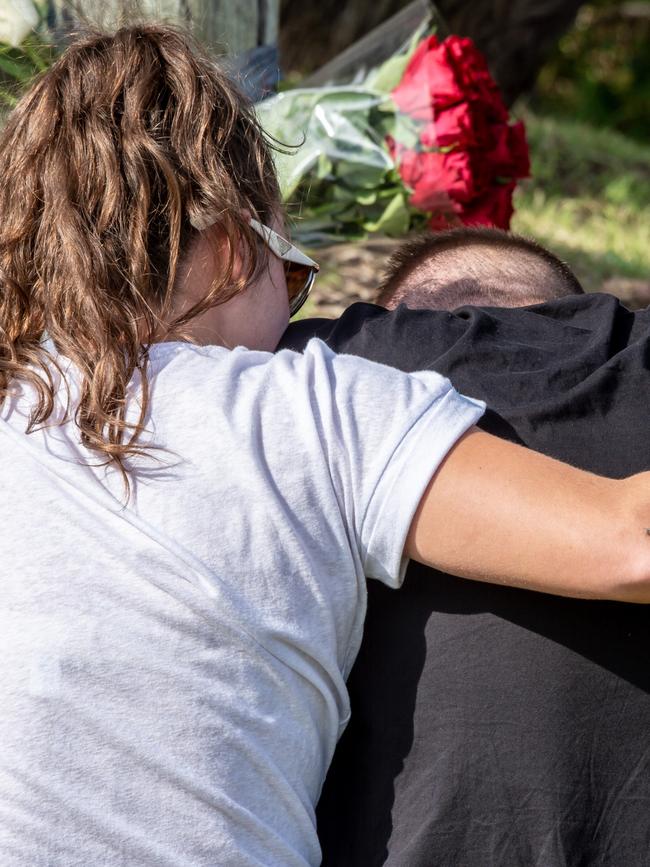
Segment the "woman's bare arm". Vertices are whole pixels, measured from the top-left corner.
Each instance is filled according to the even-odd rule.
[[[474,429],[454,446],[427,488],[412,523],[405,549],[407,556],[454,575],[569,596],[616,599],[637,602],[650,602],[650,514],[650,472],[619,481],[596,476]]]

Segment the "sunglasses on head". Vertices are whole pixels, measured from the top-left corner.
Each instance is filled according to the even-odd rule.
[[[319,265],[271,228],[251,218],[250,223],[251,229],[256,233],[273,253],[284,262],[289,301],[290,316],[294,316],[303,305],[311,291]]]

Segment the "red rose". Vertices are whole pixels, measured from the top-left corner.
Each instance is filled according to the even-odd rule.
[[[439,153],[420,153],[413,150],[405,150],[401,155],[399,166],[399,170],[404,183],[413,190],[410,201],[413,206],[423,211],[444,210],[449,207],[449,198],[446,188],[450,180],[445,174],[444,165],[444,155]]]
[[[420,134],[420,143],[424,148],[431,149],[438,147],[438,142],[436,134],[437,128],[435,121],[432,121],[426,125]]]
[[[419,161],[421,154],[413,150],[398,146],[396,151],[391,154],[398,164],[399,173],[405,184],[409,187],[414,188],[417,181],[421,176],[422,172]]]
[[[418,120],[430,121],[434,115],[434,108],[442,109],[464,101],[476,101],[482,103],[485,110],[493,120],[507,120],[507,112],[497,87],[489,73],[485,59],[470,39],[450,35],[442,44],[434,35],[422,41],[412,56],[398,85],[392,92],[392,97],[400,110]]]
[[[452,228],[462,227],[463,223],[459,216],[452,210],[446,211],[438,211],[433,214],[427,224],[428,228],[433,231],[443,231]]]
[[[503,124],[492,126],[493,146],[485,155],[485,159],[491,164],[495,176],[507,178],[521,178],[528,177],[530,173],[530,167],[528,147],[526,139],[524,123],[520,121],[512,125]]]
[[[515,183],[494,186],[474,201],[466,203],[460,213],[460,219],[466,225],[486,225],[493,226],[507,230],[510,226],[510,222],[513,212],[512,199]]]
[[[441,194],[445,194],[456,202],[465,202],[477,198],[490,182],[490,177],[485,171],[482,162],[471,151],[455,150],[447,153],[435,152],[424,152],[420,153],[410,150],[405,150],[400,157],[399,169],[402,179],[413,191],[410,201],[413,206],[424,211],[433,211],[440,207]]]
[[[457,80],[455,69],[447,63],[446,48],[440,44],[436,36],[430,36],[422,41],[412,56],[398,85],[392,92],[391,96],[401,111],[418,120],[430,121],[433,117],[434,99],[442,104],[452,104],[463,100],[464,93],[460,84]]]
[[[389,153],[391,158],[395,162],[397,163],[400,152],[404,150],[404,146],[398,143],[392,135],[388,134],[385,138],[385,142]]]
[[[423,146],[428,148],[458,145],[462,147],[479,147],[491,144],[492,138],[486,115],[481,104],[477,102],[473,103],[464,102],[442,109],[436,109],[434,121],[426,126],[419,137]]]
[[[412,191],[410,201],[415,208],[432,213],[434,224],[450,223],[456,211],[464,223],[494,225],[508,228],[512,214],[512,197],[514,179],[527,176],[530,170],[525,131],[522,122],[508,125],[508,113],[483,56],[470,39],[453,36],[440,43],[436,37],[425,38],[416,49],[392,95],[398,109],[427,124],[421,129],[418,147],[426,150],[410,149],[388,137],[387,145],[405,183]],[[498,179],[509,179],[511,183],[499,184]],[[446,154],[434,149],[448,149]]]
[[[511,151],[511,155],[514,168],[511,177],[516,178],[524,178],[530,176],[530,163],[529,150],[524,123],[521,120],[509,127],[509,139]]]
[[[445,41],[449,63],[454,67],[457,80],[469,99],[480,101],[488,113],[496,120],[507,120],[508,114],[499,90],[490,73],[484,56],[478,50],[471,39],[454,36],[450,36]]]

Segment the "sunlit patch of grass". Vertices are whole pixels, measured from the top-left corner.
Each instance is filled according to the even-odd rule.
[[[512,227],[514,231],[534,237],[566,260],[573,268],[587,290],[597,291],[604,281],[619,278],[650,280],[650,149],[619,134],[571,122],[530,116],[526,118],[532,161],[532,179],[521,186],[516,195],[516,211]]]
[[[318,315],[317,312],[315,302],[313,299],[309,298],[298,312],[292,319],[293,323],[303,319],[310,318]]]

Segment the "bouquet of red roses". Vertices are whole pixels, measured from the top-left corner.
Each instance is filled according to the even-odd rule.
[[[331,86],[288,90],[258,105],[259,119],[273,138],[289,146],[300,141],[300,148],[276,155],[276,162],[285,200],[299,210],[295,231],[305,244],[357,239],[372,233],[400,236],[414,229],[446,227],[461,224],[482,224],[508,228],[512,212],[512,196],[517,180],[529,174],[528,151],[523,123],[512,123],[483,57],[469,39],[451,36],[443,41],[419,31],[404,50],[390,58],[354,86]]]
[[[441,42],[434,35],[422,40],[411,58],[398,85],[390,93],[399,110],[413,120],[417,139],[400,139],[399,133],[387,136],[387,145],[404,182],[411,191],[410,202],[417,209],[431,212],[434,227],[454,220],[454,214],[464,224],[488,224],[508,229],[513,211],[512,195],[517,179],[528,177],[530,168],[528,150],[523,122],[509,123],[508,112],[483,58],[470,39],[451,36]]]

